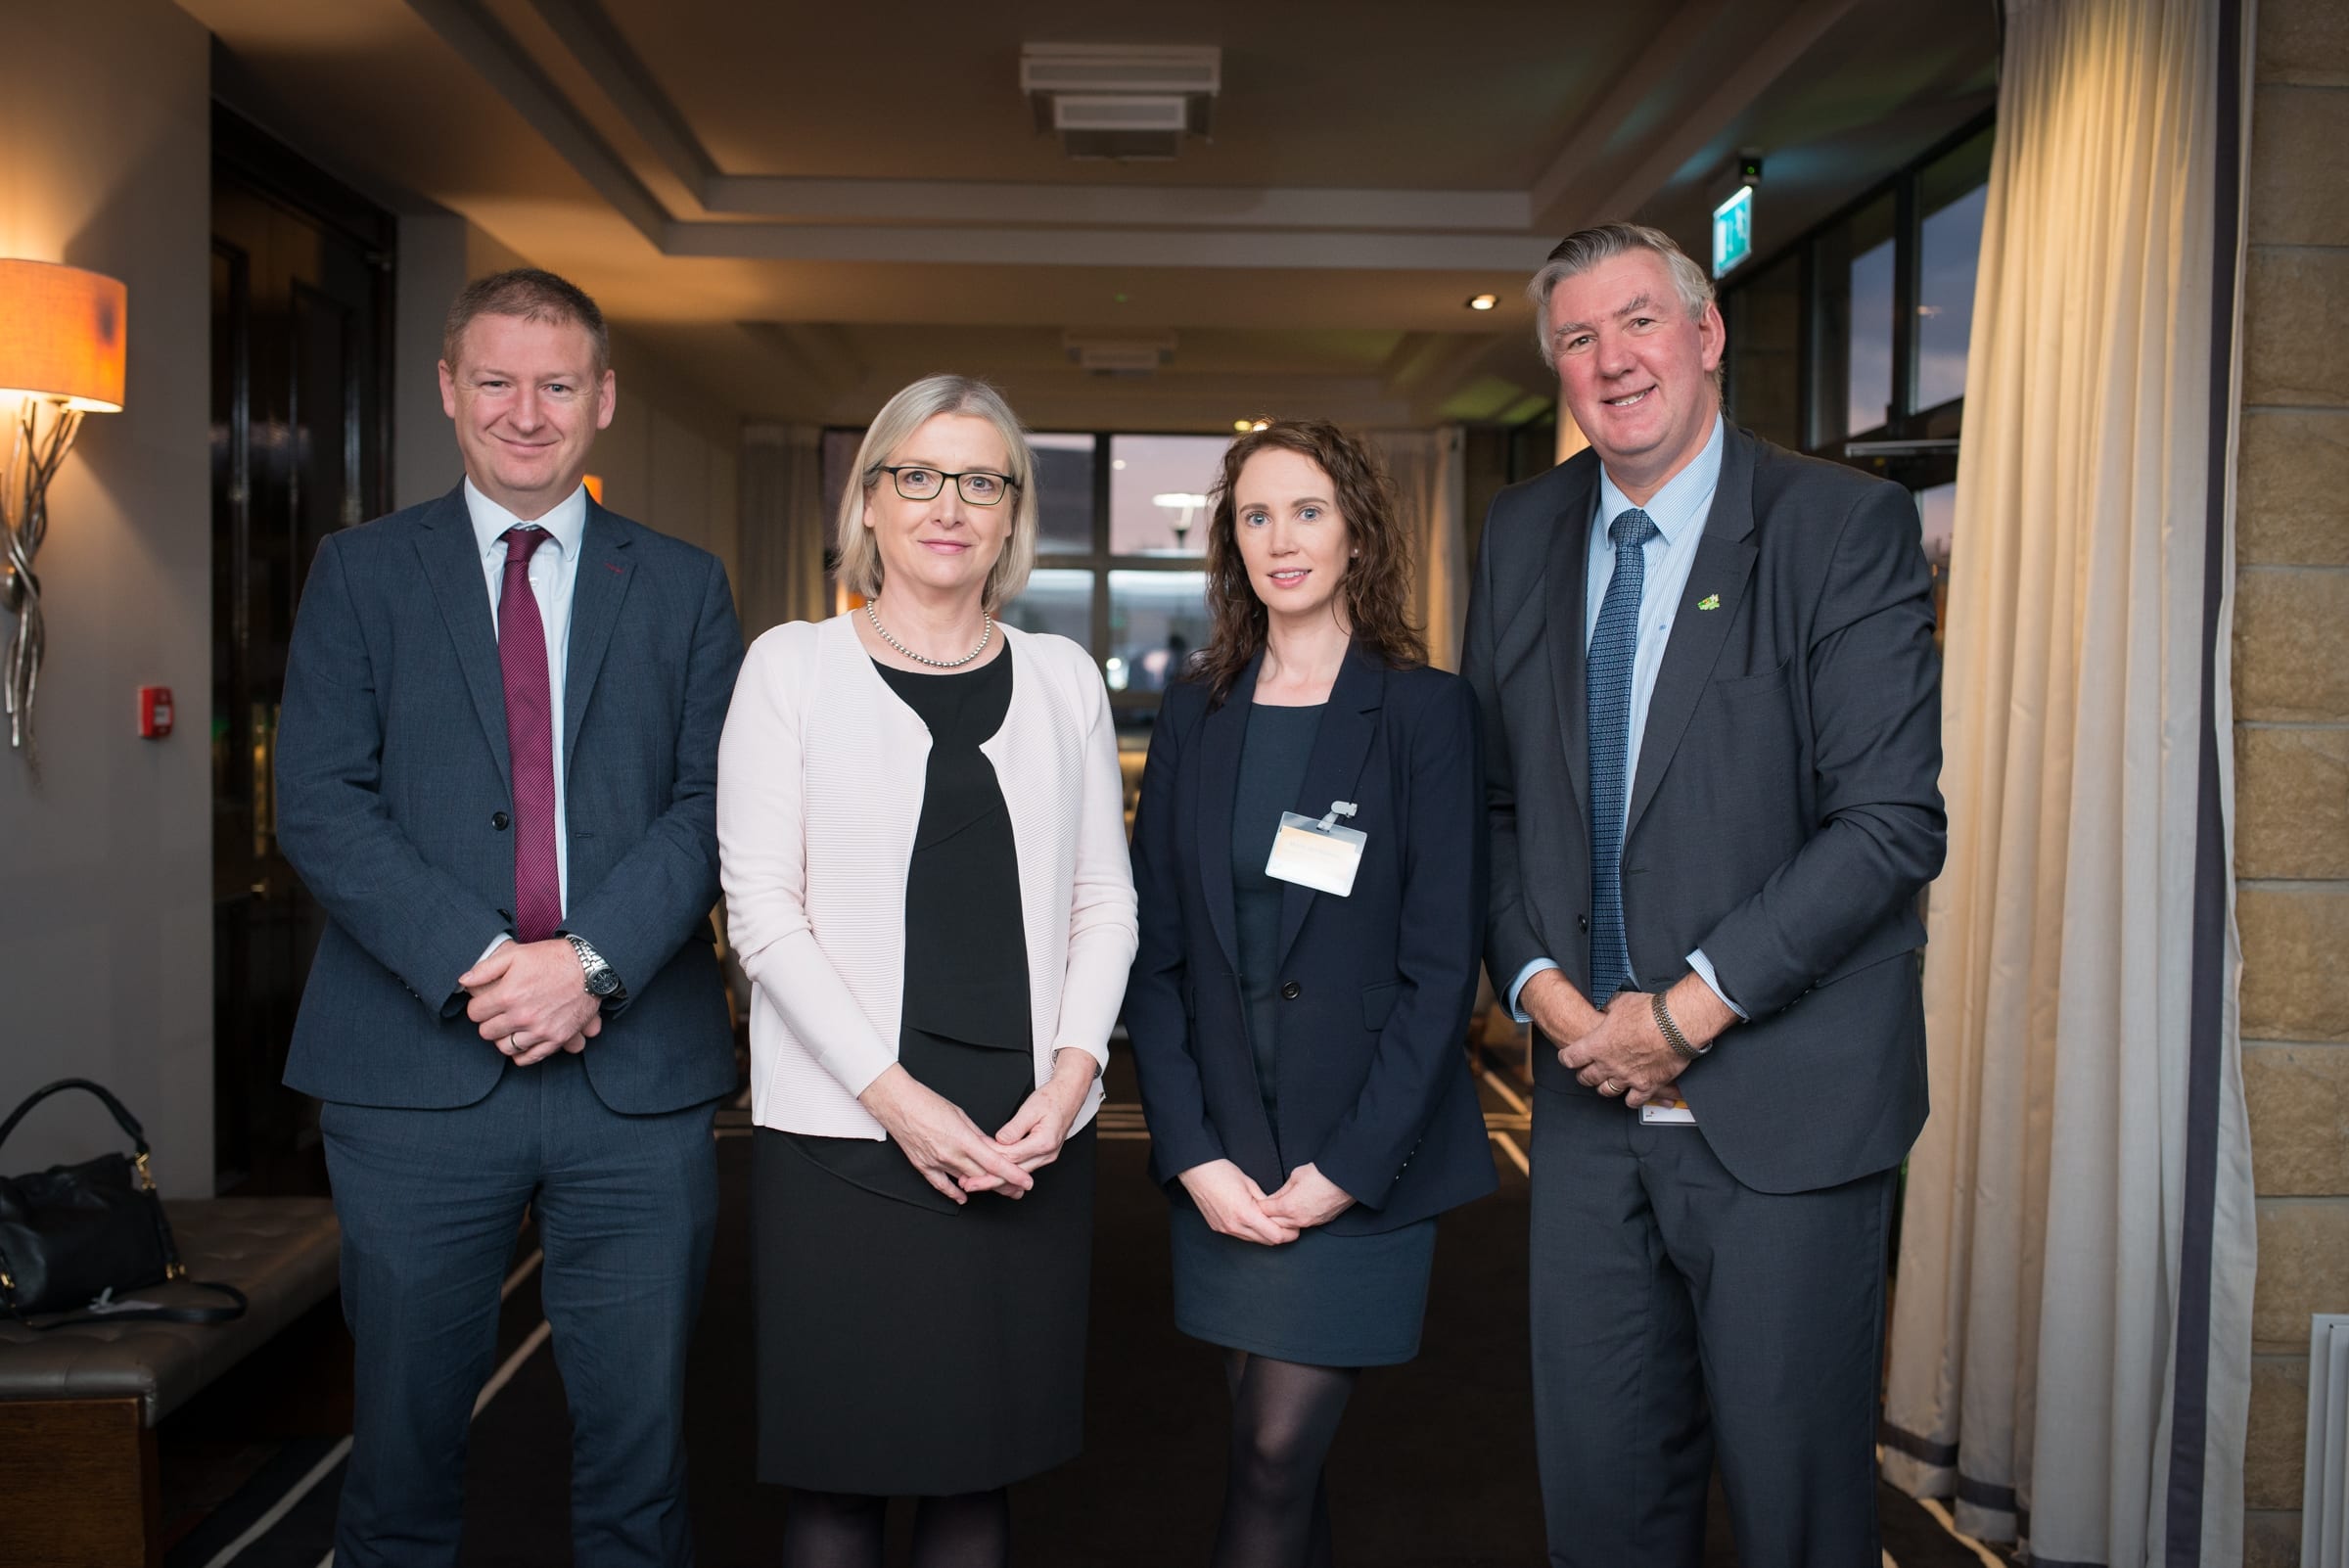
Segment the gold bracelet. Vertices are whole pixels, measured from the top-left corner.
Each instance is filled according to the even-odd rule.
[[[1702,1050],[1689,1042],[1670,1015],[1664,994],[1660,992],[1651,994],[1651,1010],[1661,1033],[1671,1048],[1686,1062],[1695,1062],[1703,1054]]]

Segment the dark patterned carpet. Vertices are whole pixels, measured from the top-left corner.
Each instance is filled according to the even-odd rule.
[[[1365,1373],[1350,1408],[1329,1467],[1338,1561],[1347,1568],[1527,1568],[1543,1560],[1526,1371],[1525,1182],[1497,1141],[1502,1190],[1444,1222],[1422,1356],[1413,1364]],[[1016,1560],[1025,1568],[1192,1568],[1205,1561],[1221,1494],[1225,1402],[1215,1353],[1175,1333],[1170,1315],[1164,1201],[1144,1176],[1145,1142],[1116,1135],[1102,1145],[1090,1355],[1088,1448],[1079,1462],[1014,1492]],[[691,1378],[693,1502],[701,1563],[720,1568],[772,1562],[784,1498],[754,1482],[746,1193],[749,1141],[730,1136],[719,1144],[725,1210]],[[542,1351],[528,1356],[477,1421],[470,1454],[467,1565],[568,1564],[566,1415],[554,1360]],[[248,1465],[245,1484],[191,1520],[184,1487],[177,1501],[187,1533],[169,1556],[173,1568],[205,1568],[333,1451],[323,1439],[285,1444]],[[239,1568],[317,1568],[329,1547],[338,1473],[332,1470],[232,1561]],[[1899,1568],[1980,1568],[1980,1560],[1906,1497],[1881,1488],[1887,1552]],[[506,1347],[520,1349],[539,1322],[533,1277],[507,1304]],[[1715,1506],[1708,1565],[1736,1562],[1721,1507]],[[165,1431],[166,1483],[174,1451],[201,1452],[202,1437]],[[894,1531],[892,1564],[904,1562],[903,1528]],[[1509,1108],[1497,1096],[1488,1102],[1505,1129]],[[1112,1095],[1132,1099],[1121,1071]]]

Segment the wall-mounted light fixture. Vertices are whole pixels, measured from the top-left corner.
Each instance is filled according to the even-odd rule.
[[[0,464],[0,602],[16,619],[0,669],[12,749],[24,749],[31,737],[31,712],[46,642],[39,582],[32,568],[47,526],[47,488],[71,446],[84,413],[120,411],[124,393],[126,289],[119,281],[74,267],[19,259],[0,259],[0,397],[22,400],[4,464]]]
[[[1497,296],[1492,293],[1480,293],[1469,298],[1465,302],[1467,308],[1477,311],[1488,311],[1497,307]]]

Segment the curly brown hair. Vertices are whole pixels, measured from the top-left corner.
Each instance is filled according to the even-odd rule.
[[[1317,464],[1333,483],[1334,501],[1356,553],[1338,587],[1340,607],[1355,643],[1398,669],[1426,664],[1426,645],[1407,609],[1411,566],[1392,481],[1363,443],[1325,421],[1275,421],[1235,439],[1227,449],[1214,489],[1206,552],[1207,599],[1213,625],[1210,641],[1196,658],[1186,677],[1208,685],[1211,705],[1220,706],[1267,643],[1268,612],[1252,585],[1236,538],[1235,485],[1249,458],[1269,448],[1292,451]]]

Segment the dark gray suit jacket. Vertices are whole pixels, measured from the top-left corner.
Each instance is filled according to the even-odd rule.
[[[304,992],[284,1082],[319,1098],[377,1106],[448,1109],[485,1096],[508,1066],[465,1016],[457,981],[514,917],[513,804],[500,664],[484,573],[461,489],[323,540],[299,608],[277,738],[277,833],[282,850],[329,916]],[[566,928],[587,940],[619,973],[628,992],[583,1054],[589,1080],[608,1107],[627,1114],[674,1110],[714,1098],[735,1086],[732,1036],[708,918],[719,896],[714,815],[716,747],[743,645],[722,564],[707,553],[589,503],[574,595],[563,726],[569,846]]]
[[[1730,426],[1720,481],[1653,692],[1628,807],[1623,871],[1628,945],[1636,987],[1662,991],[1686,972],[1685,954],[1701,946],[1728,995],[1751,1016],[1680,1081],[1704,1137],[1740,1182],[1771,1193],[1816,1190],[1892,1167],[1904,1157],[1926,1117],[1918,895],[1942,865],[1947,828],[1939,790],[1939,664],[1917,511],[1905,489],[1838,465],[1795,455]],[[1493,842],[1489,969],[1504,989],[1532,959],[1548,956],[1588,994],[1590,891],[1586,677],[1587,570],[1600,462],[1590,450],[1500,493],[1489,512],[1469,612],[1463,669],[1483,708]],[[1588,1093],[1545,1048],[1535,1051],[1538,1080],[1567,1092]]]

